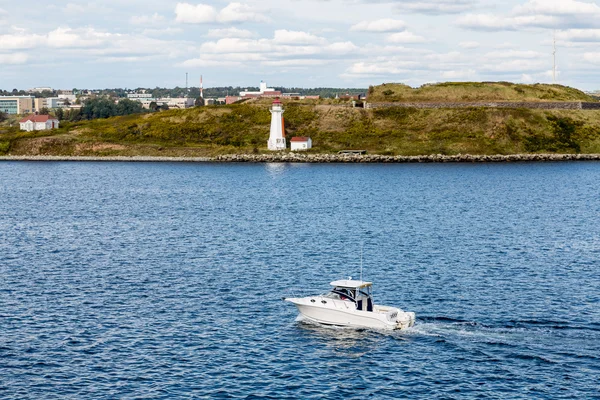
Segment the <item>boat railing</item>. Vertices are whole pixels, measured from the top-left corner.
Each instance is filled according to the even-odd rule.
[[[292,295],[289,297],[299,297],[318,296],[322,296],[322,287],[321,289],[299,288],[289,288],[289,293]]]

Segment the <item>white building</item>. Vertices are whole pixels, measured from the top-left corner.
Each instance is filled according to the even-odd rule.
[[[30,115],[29,117],[23,118],[20,122],[20,129],[26,131],[43,130],[47,130],[59,128],[59,123],[58,119],[48,115]]]
[[[41,93],[44,91],[48,91],[52,92],[54,90],[50,87],[36,87],[29,89],[28,92],[33,93]]]
[[[150,93],[129,93],[128,95],[127,93],[127,98],[132,99],[136,99],[134,100],[141,99],[149,99],[153,98],[153,95]]]
[[[240,97],[259,96],[265,93],[266,92],[273,92],[276,90],[273,88],[269,88],[267,87],[267,83],[261,80],[258,92],[252,92],[247,90],[247,89],[242,92],[240,92]]]
[[[46,98],[46,107],[52,109],[61,108],[65,108],[67,107],[66,103],[68,99],[61,98],[57,97],[48,97],[50,98]]]
[[[268,141],[268,149],[272,151],[286,150],[285,128],[283,116],[284,111],[282,107],[282,104],[278,98],[273,103],[272,107],[270,111],[272,115],[270,133],[270,137]]]
[[[72,94],[59,94],[58,97],[58,99],[65,100],[67,100],[72,103],[76,101],[77,97],[76,95]]]
[[[312,142],[311,138],[307,137],[292,137],[290,141],[292,151],[304,151],[309,149],[312,148]]]
[[[141,102],[144,108],[149,109],[151,103],[155,102],[159,106],[166,104],[170,109],[175,108],[184,109],[189,108],[194,106],[195,102],[195,98],[139,98],[135,99],[131,99]]]

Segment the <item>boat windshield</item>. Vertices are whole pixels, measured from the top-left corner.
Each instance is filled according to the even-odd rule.
[[[355,295],[354,290],[347,288],[335,287],[335,288],[325,295],[324,297],[335,299],[351,301],[355,301]]]

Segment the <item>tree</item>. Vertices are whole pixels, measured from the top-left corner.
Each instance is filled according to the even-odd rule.
[[[56,108],[55,114],[56,118],[60,121],[62,121],[64,118],[64,112],[62,108],[58,108],[57,110]]]
[[[49,109],[46,107],[42,107],[39,111],[39,115],[49,115]]]
[[[199,97],[197,98],[196,98],[195,102],[195,106],[203,106],[205,105],[205,101],[204,98],[200,97]]]
[[[149,105],[149,109],[153,111],[158,111],[158,104],[154,101],[152,101]]]
[[[160,107],[160,109],[164,111],[169,110],[169,106],[165,103],[163,103]]]
[[[8,117],[7,114],[1,111],[0,112],[0,122],[1,122],[5,121]]]

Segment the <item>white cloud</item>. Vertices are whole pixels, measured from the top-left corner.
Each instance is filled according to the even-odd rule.
[[[248,5],[240,3],[234,2],[231,3],[220,11],[217,17],[217,21],[223,23],[245,22],[249,21],[260,22],[265,22],[269,20],[262,14],[256,12]]]
[[[354,52],[358,50],[358,47],[351,42],[349,41],[345,41],[347,42],[339,42],[333,43],[329,45],[325,48],[325,51],[329,53],[330,52],[335,54],[338,55],[346,54]]]
[[[506,50],[504,51],[495,51],[486,53],[483,57],[494,59],[527,59],[542,58],[547,55],[534,51],[518,50]]]
[[[406,28],[406,24],[402,20],[392,19],[379,19],[381,20],[369,21],[363,21],[358,23],[354,25],[350,28],[351,31],[370,32],[393,32],[402,31]]]
[[[470,49],[474,49],[480,47],[480,43],[475,41],[463,41],[465,42],[460,42],[459,45],[461,48]]]
[[[64,8],[64,12],[72,14],[81,14],[85,12],[86,10],[84,6],[78,4],[72,3],[67,3]]]
[[[533,60],[529,59],[527,60],[517,59],[515,60],[511,60],[485,64],[482,69],[489,72],[510,73],[519,73],[535,71],[539,71],[548,66],[548,62],[546,60],[542,60],[536,59]]]
[[[184,61],[182,65],[188,67],[210,66],[235,67],[247,67],[248,62],[258,63],[262,66],[274,66],[307,68],[311,66],[324,64],[342,58],[355,56],[359,49],[356,45],[349,41],[331,42],[324,38],[302,31],[276,30],[271,38],[262,38],[258,39],[234,37],[227,37],[214,41],[209,41],[202,44],[199,49],[200,57]]]
[[[454,70],[442,71],[441,76],[444,79],[452,80],[456,80],[470,78],[477,73],[474,69],[462,69],[460,70]]]
[[[560,22],[555,16],[541,15],[507,17],[488,14],[467,14],[457,20],[458,25],[464,28],[475,30],[493,31],[510,30],[518,30],[529,27],[538,27],[551,28],[555,26]]]
[[[594,3],[583,2],[575,0],[530,0],[522,5],[514,7],[509,15],[485,14],[467,14],[457,20],[458,25],[466,29],[495,31],[508,30],[520,30],[528,28],[564,29],[573,28],[600,27],[600,6]]]
[[[147,36],[158,36],[175,35],[180,34],[184,31],[183,30],[179,28],[174,28],[169,27],[165,28],[151,28],[145,29],[142,31],[142,35]]]
[[[17,33],[19,34],[10,34],[0,35],[0,50],[5,50],[28,49],[34,48],[44,44],[46,39],[43,35],[31,34]]]
[[[400,32],[391,34],[387,36],[386,41],[392,43],[414,44],[415,43],[423,43],[427,41],[424,37],[420,36],[408,31]]]
[[[520,15],[542,14],[545,15],[595,15],[600,14],[600,8],[596,3],[585,2],[574,0],[529,0],[524,5],[514,7],[514,13]]]
[[[254,33],[248,30],[239,29],[234,27],[229,28],[219,29],[210,29],[207,34],[207,37],[214,38],[251,38],[257,35]]]
[[[306,32],[300,31],[276,30],[274,34],[274,43],[291,44],[322,44],[326,42],[326,38],[319,37]]]
[[[11,54],[0,54],[0,65],[5,64],[23,64],[27,62],[29,58],[27,54],[21,53],[13,53]]]
[[[165,18],[157,13],[152,14],[154,15],[150,15],[132,16],[130,19],[130,23],[134,24],[135,25],[154,25],[159,24],[164,22]]]
[[[534,79],[532,75],[530,74],[522,74],[520,80],[521,83],[528,83],[526,84],[533,83],[534,81]]]
[[[215,8],[209,5],[201,4],[194,5],[187,3],[178,3],[175,8],[176,20],[178,22],[195,24],[215,22],[217,16],[217,12]]]
[[[51,47],[64,48],[82,48],[98,46],[113,35],[106,33],[97,31],[91,28],[79,30],[75,30],[68,28],[59,27],[53,31],[49,32],[47,36],[47,45]]]
[[[218,12],[215,7],[205,4],[199,4],[195,5],[187,3],[178,3],[175,8],[176,20],[178,22],[193,24],[212,23],[230,23],[247,22],[251,21],[256,22],[264,22],[269,21],[267,17],[255,11],[249,5],[236,2],[232,2]]]
[[[584,60],[594,64],[599,64],[600,66],[600,52],[588,52],[583,55]]]
[[[434,15],[449,14],[455,14],[471,10],[478,5],[478,1],[474,0],[428,0],[412,1],[400,1],[396,8],[399,11]]]
[[[600,29],[569,29],[571,30],[559,31],[556,34],[556,39],[571,42],[600,42]]]

